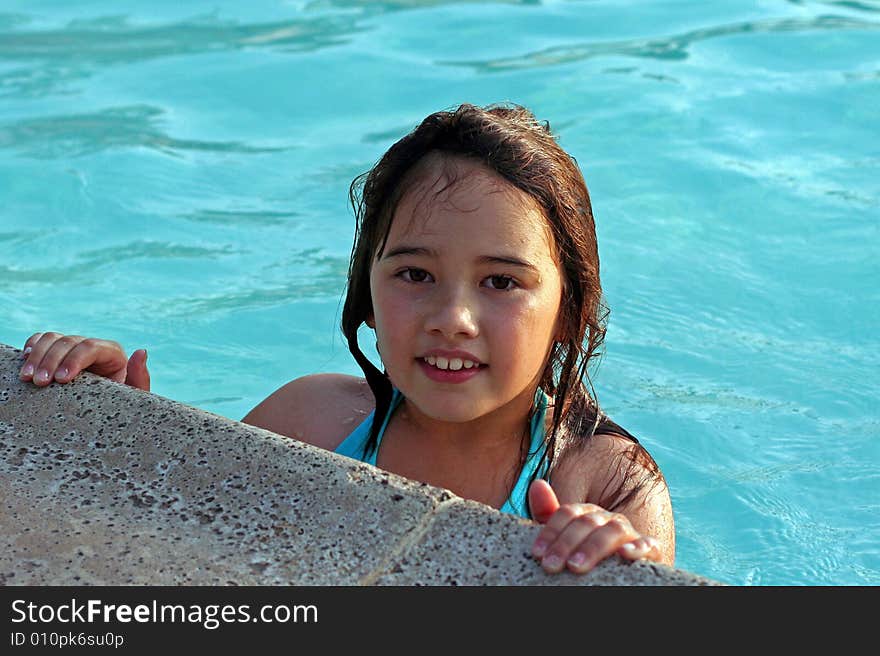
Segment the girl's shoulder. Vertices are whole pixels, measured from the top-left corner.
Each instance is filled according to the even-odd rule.
[[[586,501],[595,502],[598,492],[620,473],[617,466],[621,459],[631,455],[637,446],[633,441],[617,434],[606,434],[598,433],[583,442],[570,444],[562,451],[561,456],[554,469],[552,476],[555,489],[558,485],[566,501],[562,502],[580,503]]]
[[[374,408],[374,398],[369,387],[363,378],[342,374],[312,374],[295,379],[279,388],[247,414],[241,421],[332,451],[365,419]]]
[[[568,502],[577,503],[586,501],[604,506],[627,496],[626,492],[642,488],[665,487],[665,480],[657,464],[643,445],[631,435],[609,420],[601,424],[596,433],[590,437],[570,436],[565,440],[566,446],[562,451],[553,473],[554,486],[559,485]]]

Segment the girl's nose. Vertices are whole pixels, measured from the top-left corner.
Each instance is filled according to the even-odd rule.
[[[425,327],[428,332],[437,332],[448,338],[463,337],[471,338],[476,337],[479,332],[475,312],[474,301],[468,292],[458,289],[452,289],[437,295],[436,302],[431,308],[426,318]]]

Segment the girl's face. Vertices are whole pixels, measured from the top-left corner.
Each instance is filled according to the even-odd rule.
[[[481,164],[460,158],[449,158],[459,172],[457,183],[438,195],[434,193],[448,182],[441,172],[439,156],[426,173],[402,198],[396,210],[384,253],[372,263],[370,282],[374,313],[366,323],[376,330],[378,348],[391,381],[419,411],[436,420],[466,422],[505,408],[518,413],[530,407],[554,338],[559,338],[562,271],[555,259],[547,220],[533,199]]]

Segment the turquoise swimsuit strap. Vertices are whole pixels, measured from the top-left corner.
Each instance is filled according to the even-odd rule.
[[[390,419],[401,400],[403,395],[394,387],[389,409],[384,419],[377,437],[376,447],[369,454],[365,454],[366,447],[375,415],[375,410],[371,412],[365,420],[336,448],[335,452],[375,466],[379,447]]]
[[[531,440],[528,454],[519,477],[516,482],[508,498],[500,510],[504,512],[527,518],[529,517],[527,491],[534,473],[536,478],[543,478],[549,482],[548,472],[549,468],[548,460],[541,461],[546,450],[545,431],[545,420],[549,397],[539,388],[536,408],[530,423]]]

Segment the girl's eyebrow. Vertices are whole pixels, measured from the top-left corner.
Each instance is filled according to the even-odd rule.
[[[510,255],[503,254],[501,255],[484,255],[477,258],[478,263],[499,264],[505,264],[527,269],[537,273],[539,272],[537,267],[526,261]],[[436,257],[437,253],[431,248],[401,245],[387,251],[384,255],[382,259],[387,259],[404,255]]]
[[[429,256],[435,256],[436,254],[433,250],[428,248],[402,245],[386,251],[381,259],[386,259],[406,255]]]
[[[478,261],[482,263],[497,264],[505,264],[527,269],[535,273],[539,273],[537,267],[526,261],[512,256],[505,255],[495,256],[482,256],[478,258]]]

